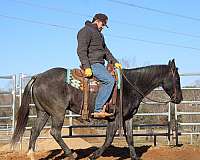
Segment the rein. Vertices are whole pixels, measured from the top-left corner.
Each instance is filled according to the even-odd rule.
[[[176,85],[175,72],[171,69],[172,74],[173,78],[173,84],[174,92],[172,96],[172,98],[176,98],[177,88],[176,90]]]
[[[135,85],[131,83],[125,75],[121,69],[121,72],[123,76],[129,84],[130,84],[132,88],[136,90],[142,97],[147,99],[153,102],[156,102],[162,104],[166,104],[170,102],[172,102],[172,100],[164,101],[160,101],[152,99],[144,95],[144,93]],[[173,95],[177,94],[176,93],[176,87],[174,86],[175,84],[175,79],[174,81],[175,74],[172,69],[171,72],[172,70],[173,80],[174,94]],[[142,101],[143,103],[148,104],[146,102]]]

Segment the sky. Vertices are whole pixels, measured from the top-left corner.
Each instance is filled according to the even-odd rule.
[[[179,69],[179,73],[200,73],[200,65],[199,61],[200,55],[200,35],[199,31],[200,25],[200,1],[196,0],[192,0],[188,1],[184,0],[108,0],[102,0],[98,1],[94,0],[28,0],[0,0],[0,76],[5,75],[9,75],[23,73],[29,75],[40,73],[54,67],[74,68],[80,65],[76,50],[77,48],[77,32],[83,27],[86,20],[91,20],[96,13],[104,13],[108,15],[109,19],[108,24],[109,28],[104,29],[103,33],[108,47],[112,53],[119,61],[123,59],[128,60],[132,68],[156,64],[167,64],[169,60],[175,58],[176,64]],[[181,78],[183,85],[192,84],[195,80],[200,79],[200,76],[194,76],[192,77],[185,77]]]

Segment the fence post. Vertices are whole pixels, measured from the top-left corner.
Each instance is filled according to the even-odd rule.
[[[12,99],[12,113],[13,111],[12,120],[12,133],[14,133],[15,125],[15,114],[16,100],[16,75],[14,75],[12,76],[13,84]]]
[[[156,135],[154,135],[154,146],[156,146]]]
[[[178,126],[177,113],[177,105],[175,103],[175,130],[176,142],[176,146],[178,146]]]

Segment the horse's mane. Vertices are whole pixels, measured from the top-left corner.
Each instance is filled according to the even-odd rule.
[[[139,68],[125,69],[123,70],[125,74],[132,82],[145,83],[151,83],[155,82],[155,81],[160,79],[165,76],[166,76],[166,75],[169,71],[169,66],[167,65],[149,65],[151,66],[137,67]]]

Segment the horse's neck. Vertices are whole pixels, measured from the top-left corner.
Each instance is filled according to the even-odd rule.
[[[162,65],[158,66],[140,68],[136,70],[133,70],[133,75],[130,77],[131,74],[129,74],[130,80],[132,76],[133,81],[132,81],[141,92],[145,95],[149,94],[152,90],[160,86],[162,86],[161,85],[163,81],[166,77],[168,70],[167,65]]]

